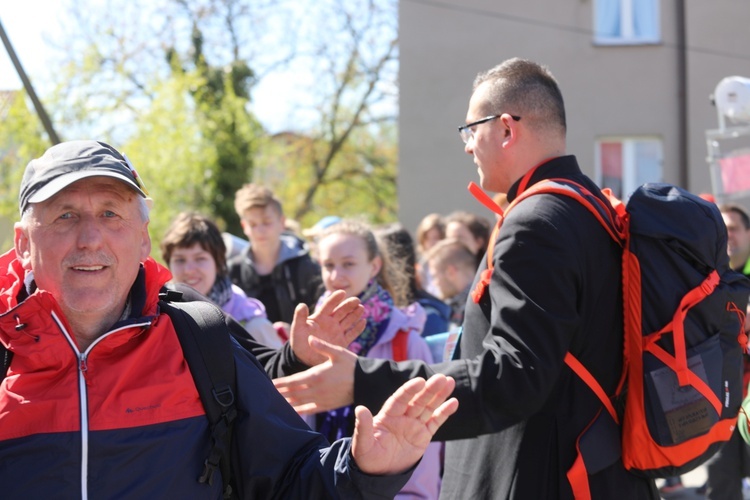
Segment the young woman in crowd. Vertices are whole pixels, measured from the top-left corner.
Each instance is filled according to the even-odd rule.
[[[259,300],[249,297],[237,286],[232,284],[227,274],[226,257],[226,247],[220,231],[214,222],[206,216],[195,213],[181,213],[175,218],[161,242],[162,257],[172,273],[174,282],[189,285],[208,298],[241,323],[258,342],[277,348],[283,343],[276,330],[268,319],[263,305]]]
[[[419,324],[414,324],[415,317],[406,314],[401,308],[408,306],[406,276],[391,265],[386,246],[379,243],[370,227],[363,223],[352,220],[344,220],[324,230],[318,240],[318,252],[325,292],[324,297],[336,290],[344,290],[349,297],[358,297],[364,306],[367,324],[364,331],[348,348],[363,357],[403,360],[408,359],[421,359],[431,364],[432,358],[428,345],[420,335],[423,325],[424,315]],[[437,498],[440,484],[440,457],[441,443],[431,443],[412,477],[396,498]],[[330,439],[353,435],[354,409],[349,406],[316,415],[314,427]]]
[[[406,301],[409,305],[406,309],[407,314],[422,314],[426,317],[421,336],[427,337],[448,331],[451,312],[450,306],[418,285],[416,265],[416,254],[411,234],[399,223],[391,223],[376,228],[375,233],[378,239],[387,245],[388,253],[392,263],[398,268],[398,272],[406,277],[407,285]]]
[[[445,222],[443,217],[437,213],[432,213],[427,215],[421,220],[416,229],[416,255],[417,261],[415,265],[417,273],[417,286],[435,296],[437,292],[436,288],[432,283],[429,271],[423,261],[423,257],[427,251],[439,241],[445,238]]]

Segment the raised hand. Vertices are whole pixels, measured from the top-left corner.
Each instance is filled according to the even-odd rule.
[[[278,390],[295,409],[299,414],[311,414],[336,409],[353,403],[354,383],[354,375],[357,356],[346,348],[333,345],[314,337],[309,337],[310,350],[315,351],[325,361],[305,371],[289,376],[276,379],[272,381]]]
[[[308,307],[304,304],[300,304],[296,307],[294,317],[290,329],[290,344],[296,356],[304,363],[309,366],[313,366],[323,362],[327,359],[324,355],[310,348],[308,341],[309,336],[315,336],[337,346],[347,347],[352,341],[358,337],[365,327],[364,308],[356,297],[346,298],[346,292],[339,290],[330,294],[320,305],[314,314],[310,315]]]
[[[422,456],[436,431],[458,408],[458,401],[454,398],[446,400],[456,386],[454,380],[441,374],[435,374],[426,382],[421,377],[410,380],[400,387],[385,403],[374,419],[369,409],[359,405],[355,410],[356,419],[352,445],[352,454],[359,468],[368,474],[377,475],[402,473],[415,465]]]

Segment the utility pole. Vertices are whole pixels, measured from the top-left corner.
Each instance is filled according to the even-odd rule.
[[[57,134],[54,129],[50,119],[46,112],[21,64],[5,31],[1,21],[0,22],[0,37],[13,64],[22,82],[27,93],[32,101],[36,111],[53,145],[59,144],[61,142]]]

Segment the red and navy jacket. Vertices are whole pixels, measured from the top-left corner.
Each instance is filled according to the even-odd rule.
[[[222,480],[209,485],[197,482],[210,446],[207,419],[170,318],[158,309],[158,292],[171,277],[168,271],[150,258],[143,265],[130,294],[131,316],[118,322],[81,354],[59,305],[49,292],[36,290],[28,296],[24,272],[13,250],[0,257],[0,341],[14,356],[0,388],[0,484],[5,498],[221,498]],[[322,436],[311,431],[278,393],[254,356],[235,344],[238,416],[234,428],[232,456],[233,487],[240,498],[367,498],[397,492],[409,476],[370,477],[358,471],[351,457],[349,440],[337,441],[331,448]]]

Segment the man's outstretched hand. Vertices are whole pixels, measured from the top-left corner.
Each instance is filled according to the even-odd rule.
[[[358,406],[355,410],[356,419],[352,445],[352,455],[359,468],[364,472],[372,475],[399,474],[414,466],[421,458],[436,431],[458,408],[458,401],[454,398],[446,400],[456,386],[454,380],[441,374],[432,376],[426,383],[421,377],[410,380],[400,387],[385,403],[375,418],[365,406]]]
[[[309,366],[314,366],[326,360],[326,356],[310,348],[308,337],[314,336],[337,346],[346,347],[359,336],[365,327],[364,308],[356,297],[346,299],[346,293],[340,289],[329,295],[319,306],[314,314],[310,315],[307,305],[301,303],[296,307],[294,317],[290,329],[290,344],[296,356],[304,363]]]
[[[330,344],[313,336],[308,339],[310,350],[318,353],[325,361],[299,373],[273,380],[274,385],[296,411],[303,415],[332,410],[344,406],[352,404],[354,396],[354,375],[357,356],[346,348]]]

